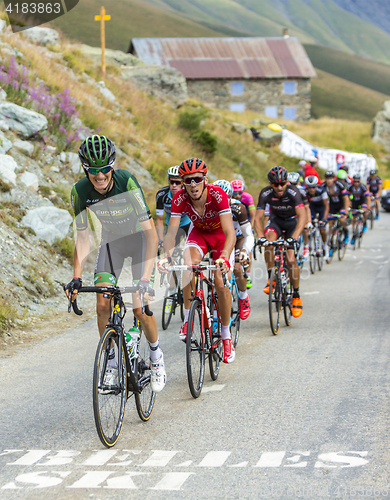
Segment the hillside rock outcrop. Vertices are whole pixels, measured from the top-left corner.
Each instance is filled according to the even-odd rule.
[[[69,227],[73,220],[67,210],[57,209],[59,208],[47,206],[33,209],[28,211],[27,215],[22,220],[22,224],[33,229],[37,236],[51,244],[53,244],[56,238],[62,239],[66,237],[69,231]]]
[[[45,46],[48,45],[56,45],[58,41],[59,35],[57,31],[53,29],[41,27],[34,27],[20,32],[23,37],[27,38],[30,42]]]
[[[4,101],[0,103],[0,121],[4,121],[10,129],[16,132],[24,138],[30,138],[46,129],[48,125],[48,121],[45,116],[32,110],[22,107],[10,102]]]
[[[385,146],[385,147],[390,153],[390,100],[385,102],[381,111],[379,111],[374,119],[372,131],[372,140]]]

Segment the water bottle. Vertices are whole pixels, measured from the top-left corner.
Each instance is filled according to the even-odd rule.
[[[125,331],[126,341],[126,345],[129,356],[129,359],[135,358],[136,354],[136,344],[138,341],[140,333],[140,330],[136,327],[131,327],[126,333]]]

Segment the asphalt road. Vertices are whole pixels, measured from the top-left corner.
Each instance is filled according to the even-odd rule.
[[[301,285],[304,313],[288,327],[283,326],[276,338],[270,332],[266,297],[262,290],[265,282],[263,261],[256,263],[253,271],[254,285],[250,292],[252,315],[243,325],[235,363],[222,367],[218,380],[213,383],[207,374],[201,398],[194,400],[190,395],[186,379],[184,344],[178,340],[179,318],[174,319],[168,332],[161,332],[160,339],[164,350],[168,377],[167,386],[157,398],[153,416],[147,424],[139,421],[133,401],[129,399],[121,438],[113,450],[104,450],[95,431],[92,406],[92,369],[98,337],[94,320],[88,321],[76,329],[68,330],[0,361],[0,498],[97,499],[147,498],[151,499],[270,498],[323,498],[390,497],[389,473],[390,445],[389,433],[390,313],[390,214],[382,213],[375,230],[366,232],[361,250],[348,250],[343,263],[336,260],[312,277],[304,270]],[[159,321],[161,307],[158,303],[154,308]],[[60,332],[66,325],[57,325]]]

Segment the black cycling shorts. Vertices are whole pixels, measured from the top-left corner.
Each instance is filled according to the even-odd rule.
[[[325,208],[324,206],[317,208],[314,206],[310,206],[310,208],[312,220],[314,220],[317,216],[318,214],[318,220],[323,220],[325,212]]]
[[[275,215],[271,214],[265,230],[265,234],[271,231],[273,231],[277,234],[278,238],[282,236],[286,239],[292,237],[296,227],[297,223],[297,217],[287,219],[283,219]]]
[[[337,214],[342,210],[344,209],[344,204],[343,202],[339,203],[331,203],[330,201],[329,208],[329,214]]]

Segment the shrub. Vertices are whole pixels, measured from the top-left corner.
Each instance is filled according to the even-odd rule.
[[[206,111],[202,109],[199,110],[187,110],[182,112],[179,116],[179,127],[184,128],[193,132],[199,130],[201,121],[206,117]]]
[[[74,246],[73,241],[66,237],[66,238],[62,239],[56,238],[52,246],[55,251],[70,260],[72,260],[74,255]]]
[[[11,189],[11,185],[8,183],[0,179],[0,192],[9,192]]]
[[[0,298],[0,336],[1,336],[11,327],[14,320],[16,319],[17,315],[16,311],[8,304],[3,300],[5,299]]]
[[[192,135],[193,139],[198,143],[205,153],[207,153],[211,155],[216,152],[218,148],[217,145],[217,137],[209,132],[205,130],[200,130]]]

